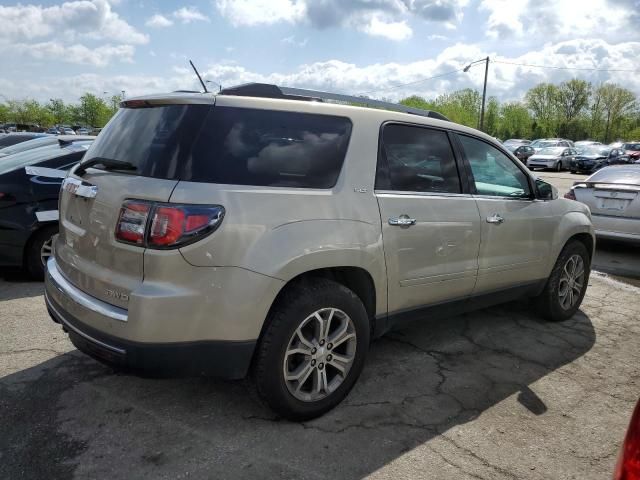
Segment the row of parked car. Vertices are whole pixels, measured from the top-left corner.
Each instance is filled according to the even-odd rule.
[[[516,157],[523,161],[531,170],[540,169],[549,169],[557,171],[568,170],[572,173],[590,173],[609,165],[628,164],[640,162],[640,142],[613,143],[609,145],[604,145],[599,142],[589,141],[574,142],[564,139],[540,139],[532,141],[521,139],[509,139],[504,143]]]
[[[101,128],[88,127],[82,126],[76,126],[75,128],[69,125],[55,125],[47,129],[35,125],[17,124],[0,124],[0,135],[11,133],[45,133],[57,135],[97,135],[101,130]]]

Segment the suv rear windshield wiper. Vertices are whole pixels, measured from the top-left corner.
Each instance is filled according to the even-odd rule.
[[[105,170],[130,170],[132,171],[137,170],[137,167],[130,162],[117,160],[101,157],[95,157],[91,159],[80,163],[74,172],[76,175],[81,176],[85,173],[87,169],[96,165],[102,165]]]

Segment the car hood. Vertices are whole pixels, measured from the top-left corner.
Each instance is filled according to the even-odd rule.
[[[635,156],[640,156],[640,150],[626,150],[625,153],[626,155]]]
[[[578,160],[594,160],[602,159],[607,158],[601,155],[580,155],[576,156],[577,161]]]

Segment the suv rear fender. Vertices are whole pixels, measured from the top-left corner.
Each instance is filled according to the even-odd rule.
[[[386,269],[379,223],[371,223],[359,220],[345,220],[318,219],[316,220],[302,220],[283,224],[255,237],[253,242],[249,242],[243,250],[234,249],[232,256],[238,255],[232,265],[246,269],[287,282],[307,272],[322,269],[341,267],[354,267],[364,269],[371,277],[375,286],[376,300],[375,315],[386,314],[387,300]],[[203,257],[194,255],[197,245],[191,250],[188,246],[182,250],[185,259],[190,262],[200,261]],[[223,265],[232,258],[216,256],[214,249],[210,260],[220,259]],[[212,234],[222,236],[224,232],[224,223],[218,232]]]
[[[595,239],[594,230],[590,218],[586,212],[578,211],[568,211],[562,215],[557,227],[552,244],[552,250],[548,262],[547,269],[547,273],[550,274],[557,259],[565,245],[574,237],[582,237],[586,235],[591,238],[590,245],[584,245],[589,249],[591,246],[590,254],[592,257],[595,247]]]

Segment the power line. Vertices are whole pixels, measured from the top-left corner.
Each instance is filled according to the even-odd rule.
[[[421,83],[433,79],[449,75],[460,72],[462,72],[462,69],[458,69],[453,71],[452,71],[415,81],[402,84],[399,84],[389,87],[373,90],[367,92],[363,92],[359,95],[364,95],[378,92],[391,90]]]
[[[626,72],[635,73],[640,72],[640,70],[624,69],[607,69],[599,68],[577,67],[564,67],[558,66],[542,65],[523,63],[513,62],[498,60],[490,60],[494,63],[508,64],[511,65],[525,66],[537,68],[545,68],[550,69],[569,70],[592,71],[617,72]]]

